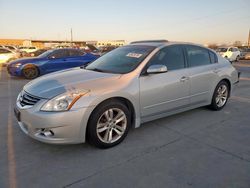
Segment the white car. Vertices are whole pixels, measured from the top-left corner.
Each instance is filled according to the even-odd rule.
[[[22,52],[30,53],[34,52],[38,50],[38,48],[34,47],[19,47],[19,50]]]
[[[15,59],[19,58],[19,56],[20,54],[14,51],[4,48],[0,48],[0,65],[7,63]]]
[[[240,50],[236,47],[221,47],[217,49],[216,52],[220,54],[223,57],[227,59],[232,62],[232,61],[236,61],[236,62],[240,60],[240,54],[241,54]]]

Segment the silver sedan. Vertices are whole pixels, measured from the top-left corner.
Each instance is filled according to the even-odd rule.
[[[82,143],[86,141],[100,148],[107,148],[119,144],[126,136],[131,127],[139,127],[142,123],[203,106],[207,106],[214,110],[221,110],[226,104],[235,85],[239,80],[238,73],[229,61],[219,56],[212,50],[195,44],[159,41],[139,41],[123,47],[118,48],[104,55],[86,67],[81,67],[53,73],[34,80],[25,85],[17,99],[16,106],[14,110],[20,127],[26,134],[37,140],[48,143]]]

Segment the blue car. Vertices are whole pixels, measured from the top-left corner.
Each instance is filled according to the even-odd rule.
[[[88,53],[84,53],[83,51],[76,49],[57,49],[53,50],[49,50],[43,53],[37,57],[31,58],[24,58],[13,61],[7,66],[8,73],[13,76],[25,77],[27,79],[33,79],[41,75],[47,74],[53,72],[62,70],[70,68],[83,66],[88,64],[98,58],[98,56]]]

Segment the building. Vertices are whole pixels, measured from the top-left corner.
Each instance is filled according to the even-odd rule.
[[[59,46],[70,46],[71,44],[72,43],[69,41],[51,40],[34,40],[16,39],[0,39],[0,45],[8,45],[21,46],[25,46],[29,47],[30,46],[34,46],[38,48],[54,47]],[[122,46],[125,44],[125,40],[109,40],[105,41],[74,41],[72,42],[73,44],[74,46],[83,47],[87,45],[85,44],[90,44],[98,47],[103,46]]]
[[[86,41],[87,44],[90,44],[98,47],[103,46],[121,46],[125,45],[125,40],[107,40],[105,41]]]
[[[0,39],[0,45],[9,45],[22,46],[24,41],[25,40],[19,39]]]
[[[0,39],[0,45],[6,45],[23,46],[34,46],[38,48],[54,47],[57,46],[70,46],[71,44],[72,43],[68,41],[50,40],[33,40],[15,39]],[[86,45],[86,42],[84,41],[73,41],[73,45],[81,47]]]

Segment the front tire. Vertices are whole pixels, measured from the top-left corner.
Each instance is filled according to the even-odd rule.
[[[33,79],[38,77],[39,75],[39,71],[37,67],[32,65],[30,65],[25,67],[24,67],[22,71],[23,76],[27,79]]]
[[[87,130],[87,138],[90,143],[99,148],[109,148],[114,146],[117,145],[123,141],[126,136],[131,125],[131,115],[126,105],[117,100],[109,100],[98,106],[93,112],[89,120]]]
[[[226,81],[222,81],[216,86],[213,96],[212,101],[209,107],[213,110],[217,111],[223,109],[226,104],[228,100],[230,91],[229,90],[229,86],[227,82]]]

